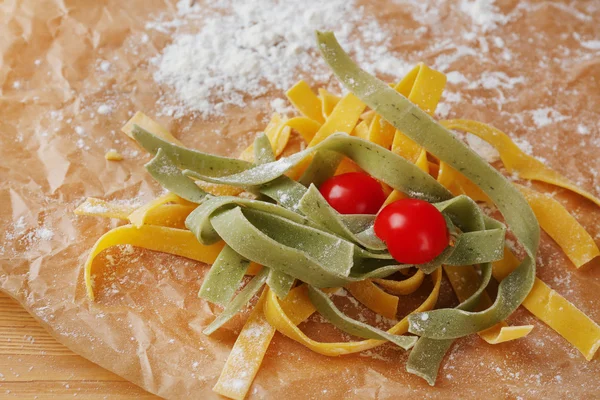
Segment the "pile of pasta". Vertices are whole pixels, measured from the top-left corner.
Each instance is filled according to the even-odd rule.
[[[469,120],[434,121],[432,117],[446,85],[445,75],[420,63],[397,84],[387,85],[359,69],[342,50],[331,33],[316,34],[324,58],[350,93],[340,97],[320,88],[316,95],[305,81],[298,82],[286,94],[301,116],[286,119],[275,113],[261,136],[236,159],[214,156],[187,149],[163,127],[139,111],[122,129],[155,157],[145,167],[168,192],[138,209],[89,197],[75,212],[79,214],[121,219],[130,222],[104,234],[93,247],[84,268],[88,295],[93,301],[92,268],[95,257],[109,247],[126,244],[213,264],[200,288],[199,297],[224,307],[222,312],[203,332],[209,336],[259,294],[258,300],[237,339],[213,391],[236,400],[246,396],[276,330],[322,355],[337,356],[364,351],[389,342],[411,351],[406,369],[434,384],[442,358],[455,339],[475,332],[491,345],[521,338],[530,333],[534,326],[511,326],[504,321],[520,304],[570,342],[590,361],[600,346],[600,326],[535,276],[535,260],[539,239],[539,226],[550,235],[578,269],[600,254],[596,243],[574,217],[553,197],[509,181],[448,131],[455,130],[478,136],[497,150],[506,171],[524,180],[539,181],[572,190],[600,206],[600,200],[518,148],[504,132],[483,123]],[[379,180],[388,196],[386,204],[407,196],[431,201],[445,216],[453,238],[452,244],[439,258],[425,265],[397,265],[372,231],[373,215],[344,216],[333,211],[315,188],[329,176],[363,170]],[[428,277],[434,285],[423,303],[385,332],[343,315],[328,297],[329,292],[343,286],[362,304],[383,317],[396,319],[399,299],[415,292]],[[310,339],[298,326],[317,311],[338,328],[365,340],[352,342],[326,343]],[[477,203],[497,206],[526,255],[520,260],[504,241],[505,225],[483,214]],[[457,308],[434,310],[444,274],[461,302]],[[306,148],[288,157],[282,157],[293,131],[306,142]],[[492,277],[500,283],[495,301],[485,291]],[[396,271],[403,271],[405,280],[389,279]],[[248,274],[253,278],[244,286],[240,284]]]

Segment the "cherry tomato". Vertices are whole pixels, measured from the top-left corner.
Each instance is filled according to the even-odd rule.
[[[336,210],[342,214],[376,214],[384,203],[386,197],[379,182],[367,174],[358,172],[352,172],[335,176],[329,179],[322,184],[319,189],[321,193],[331,206]]]
[[[388,205],[377,215],[374,226],[375,234],[386,243],[390,253],[398,262],[408,264],[422,264],[431,261],[439,255],[449,245],[449,235],[445,219],[435,206],[425,201],[414,199],[402,199]]]

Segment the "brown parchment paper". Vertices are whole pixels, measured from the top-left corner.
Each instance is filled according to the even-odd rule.
[[[118,131],[136,109],[155,117],[161,107],[156,102],[171,89],[157,86],[152,77],[153,67],[149,62],[171,39],[168,33],[145,29],[146,22],[162,14],[167,19],[176,12],[173,2],[154,0],[101,1],[45,0],[6,0],[0,7],[0,288],[20,302],[60,341],[81,355],[156,394],[170,399],[218,397],[211,391],[247,312],[210,338],[200,332],[219,311],[195,296],[207,267],[188,260],[126,248],[120,249],[119,262],[111,263],[111,252],[98,261],[102,272],[97,280],[98,302],[91,304],[84,295],[80,271],[88,251],[97,238],[117,223],[71,213],[87,195],[142,204],[161,192],[142,168],[148,157]],[[458,10],[458,2],[366,2],[365,9],[390,26],[393,48],[407,60],[431,62],[447,52],[438,45],[446,40],[484,53],[480,56],[454,57],[448,52],[448,68],[476,80],[489,71],[501,71],[509,77],[523,77],[524,84],[489,88],[482,81],[472,88],[461,82],[450,83],[448,91],[462,96],[452,104],[449,115],[486,121],[531,143],[534,154],[584,187],[600,196],[600,117],[600,52],[582,48],[579,38],[600,39],[598,2],[523,2],[508,0],[496,2],[502,11],[515,17],[492,33],[482,35],[487,44],[463,32],[472,21]],[[600,398],[600,360],[587,361],[562,338],[520,308],[509,321],[536,325],[534,331],[525,339],[490,347],[476,336],[457,341],[445,361],[436,388],[405,372],[406,354],[386,345],[365,354],[336,358],[323,357],[277,334],[251,390],[251,398],[467,398]],[[157,118],[189,146],[222,154],[237,154],[264,125],[268,96],[243,109],[230,109],[226,117],[207,122],[191,116],[176,120],[161,115]],[[594,319],[600,322],[600,262],[598,258],[578,271],[544,233],[540,254],[538,276]],[[600,236],[600,209],[560,189],[538,186],[555,194],[598,241]],[[540,128],[534,124],[532,111],[548,106],[567,118]],[[314,337],[331,340],[338,334],[315,317],[303,326]],[[112,147],[126,155],[122,162],[106,162],[103,154]],[[439,304],[451,305],[454,301],[446,283]],[[500,37],[513,56],[506,58],[493,37]],[[109,104],[114,111],[108,116],[97,113],[100,104]],[[576,133],[580,122],[589,128],[587,136]]]

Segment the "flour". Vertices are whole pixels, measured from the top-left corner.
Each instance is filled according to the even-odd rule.
[[[294,113],[295,109],[289,104],[289,102],[281,98],[274,98],[270,103],[271,109],[275,112],[283,116],[288,116]]]
[[[453,84],[468,83],[468,79],[461,73],[457,71],[452,71],[446,74],[447,78],[447,82]]]
[[[227,106],[245,107],[250,99],[267,95],[274,90],[284,91],[303,78],[322,83],[330,80],[331,74],[316,53],[314,30],[334,30],[342,45],[351,52],[360,65],[372,73],[384,73],[402,76],[411,66],[394,57],[389,50],[390,36],[379,23],[352,0],[333,0],[326,2],[319,0],[306,0],[301,3],[272,0],[257,2],[253,0],[217,0],[208,7],[182,0],[178,4],[178,18],[174,21],[157,21],[147,24],[147,28],[161,30],[183,26],[192,21],[202,27],[197,33],[174,33],[174,41],[163,50],[162,54],[152,60],[156,67],[155,80],[174,89],[177,104],[164,100],[162,113],[178,117],[192,111],[206,117],[222,114]],[[275,102],[274,108],[282,105]]]
[[[5,233],[6,245],[13,241],[17,241],[30,247],[35,245],[43,241],[49,241],[53,239],[55,234],[51,228],[47,226],[40,226],[34,229],[30,228],[24,216],[20,216],[12,225],[12,229],[7,229]],[[0,250],[3,250],[4,246],[1,246]],[[0,251],[1,255],[4,251]]]
[[[467,88],[470,89],[475,89],[479,87],[483,87],[485,89],[513,89],[516,85],[524,83],[525,79],[522,77],[511,77],[503,72],[497,71],[495,72],[484,72],[479,79],[471,81]]]
[[[532,118],[537,127],[540,128],[559,122],[563,121],[570,118],[551,108],[547,107],[531,111]]]
[[[471,18],[474,24],[479,27],[484,32],[494,29],[499,25],[503,25],[507,23],[510,18],[502,14],[496,5],[494,0],[462,0],[459,6],[460,10]]]
[[[112,106],[109,104],[102,104],[100,105],[99,105],[97,110],[98,114],[103,115],[107,115],[112,113]]]
[[[35,232],[35,236],[37,239],[47,241],[51,240],[54,236],[54,232],[46,227],[39,227]]]
[[[108,61],[104,60],[100,62],[99,66],[100,70],[104,72],[108,72],[109,71],[111,67],[111,63]]]
[[[578,124],[577,129],[577,133],[581,135],[589,135],[590,133],[590,128],[587,126],[583,124]]]
[[[482,139],[477,136],[470,134],[466,135],[466,141],[470,148],[489,163],[493,163],[501,159],[498,151],[491,145]]]
[[[581,42],[581,46],[582,46],[588,49],[595,50],[600,50],[600,40],[588,40],[590,41],[585,41]]]

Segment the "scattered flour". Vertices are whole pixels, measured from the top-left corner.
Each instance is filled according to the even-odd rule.
[[[499,25],[507,24],[509,18],[505,15],[501,13],[494,0],[462,0],[459,5],[460,10],[469,16],[473,21],[473,23],[480,27],[482,31],[486,32],[495,28]]]
[[[467,83],[468,79],[461,73],[457,71],[453,71],[446,74],[448,83],[455,84],[463,83]]]
[[[388,48],[390,37],[374,18],[370,16],[352,0],[332,0],[328,2],[317,0],[305,0],[301,4],[285,1],[267,0],[259,2],[252,0],[218,0],[212,3],[210,9],[197,5],[190,5],[188,0],[178,2],[178,23],[171,21],[149,24],[148,28],[159,29],[185,25],[189,21],[203,19],[202,27],[198,33],[174,33],[174,42],[152,61],[157,67],[154,77],[156,81],[174,88],[179,105],[166,104],[163,113],[178,117],[189,111],[200,113],[203,117],[221,114],[226,106],[245,106],[249,99],[267,95],[272,90],[285,90],[302,77],[324,82],[331,76],[321,59],[315,56],[314,30],[334,29],[339,40],[363,67],[372,72],[404,74],[410,66],[394,57]]]
[[[516,85],[521,84],[525,82],[524,78],[520,76],[516,77],[511,77],[505,73],[500,71],[492,72],[486,72],[481,75],[479,79],[471,81],[472,82],[468,85],[468,89],[475,89],[479,87],[483,87],[485,89],[513,89]]]
[[[51,240],[54,236],[54,232],[51,230],[45,227],[41,227],[35,230],[35,237],[41,240],[47,241]]]
[[[538,128],[541,128],[551,124],[563,121],[570,118],[553,109],[549,107],[546,107],[531,111],[531,114],[534,122]]]
[[[40,242],[53,240],[55,232],[47,226],[43,225],[33,229],[33,228],[29,226],[24,216],[20,216],[6,231],[5,234],[6,244],[10,244],[10,242],[18,242],[27,246],[30,247]],[[4,246],[0,246],[0,254],[4,254]]]
[[[582,46],[588,49],[595,50],[600,50],[600,40],[589,40],[591,41],[587,41],[581,42],[581,44]]]
[[[109,71],[111,67],[111,63],[108,61],[105,60],[101,61],[99,66],[100,70],[104,72],[108,72]]]
[[[107,212],[110,210],[108,208],[102,205],[96,204],[84,203],[81,207],[80,205],[81,211],[92,214],[96,213],[102,213]]]
[[[291,114],[294,112],[294,108],[290,106],[288,101],[281,98],[275,98],[270,102],[270,106],[274,112],[278,113],[283,116],[286,116]]]
[[[577,129],[577,133],[581,135],[588,135],[590,134],[590,130],[587,126],[582,124],[578,124]]]
[[[112,113],[112,106],[108,104],[100,104],[97,110],[98,114],[103,115],[107,115]]]
[[[436,114],[442,119],[447,118],[451,110],[451,105],[446,102],[443,102],[439,103],[436,110]]]
[[[491,163],[498,161],[501,158],[498,152],[495,148],[485,141],[477,136],[470,134],[466,135],[467,144],[479,155],[488,162]]]

